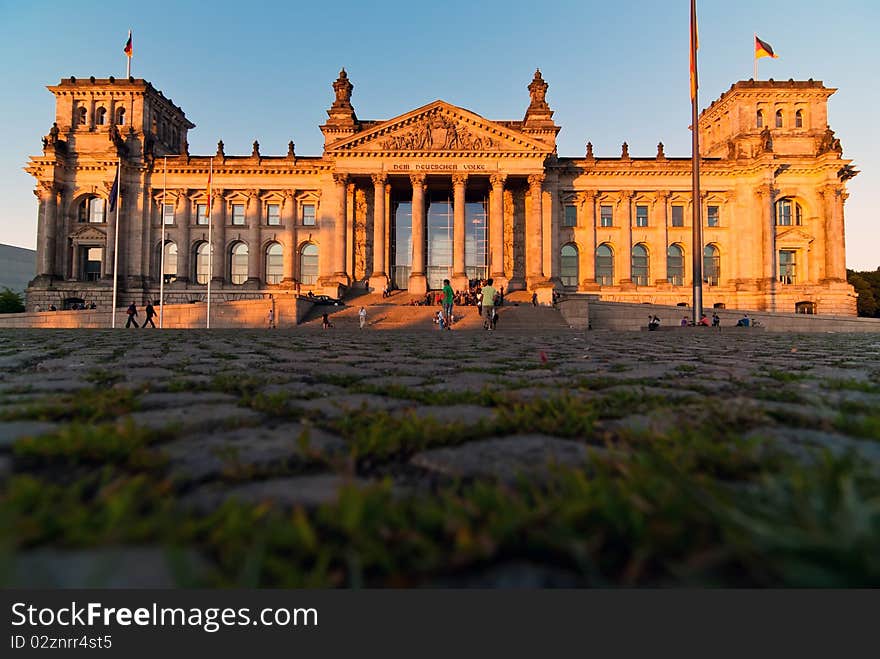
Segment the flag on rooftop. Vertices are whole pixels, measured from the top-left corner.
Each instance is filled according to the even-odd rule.
[[[117,167],[116,174],[111,189],[109,197],[109,212],[113,212],[116,207],[119,190],[119,167]]]
[[[755,60],[765,57],[778,58],[770,44],[755,36]]]
[[[125,45],[124,50],[125,55],[130,59],[133,53],[132,38],[132,34],[130,29],[129,31],[128,39]]]

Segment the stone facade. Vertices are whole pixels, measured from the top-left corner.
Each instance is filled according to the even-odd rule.
[[[559,157],[556,151],[557,126],[546,97],[548,86],[538,70],[528,87],[530,103],[521,121],[493,121],[439,100],[390,120],[359,120],[351,103],[352,85],[344,69],[333,85],[335,97],[323,126],[324,152],[319,156],[298,156],[292,141],[285,156],[263,155],[255,141],[251,155],[227,156],[221,140],[214,156],[190,156],[186,133],[195,126],[173,102],[142,79],[69,79],[49,88],[56,97],[56,122],[44,140],[43,156],[32,157],[26,169],[37,180],[38,216],[37,276],[28,289],[28,309],[80,299],[105,303],[116,271],[120,303],[157,297],[164,243],[166,296],[179,303],[206,298],[208,280],[218,300],[251,299],[279,289],[316,290],[337,296],[351,286],[398,287],[420,295],[449,278],[458,289],[473,279],[491,277],[509,290],[529,289],[548,301],[552,290],[598,294],[602,300],[676,305],[691,299],[693,201],[690,158],[667,157],[661,143],[654,157],[631,156],[625,143],[619,157],[597,157],[589,143],[583,157]],[[845,274],[844,209],[846,181],[856,173],[828,125],[827,98],[835,92],[819,81],[739,81],[700,115],[705,305],[773,311],[855,315],[855,296]],[[118,162],[122,172],[118,213],[109,209]]]

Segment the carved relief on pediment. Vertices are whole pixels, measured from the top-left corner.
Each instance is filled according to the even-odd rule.
[[[383,150],[399,151],[403,150],[422,151],[438,150],[443,151],[480,151],[489,150],[497,146],[497,140],[458,122],[441,112],[436,112],[408,125],[405,129],[381,137],[378,141]]]
[[[70,239],[79,242],[103,242],[106,238],[105,232],[98,228],[93,226],[86,225],[70,233]]]

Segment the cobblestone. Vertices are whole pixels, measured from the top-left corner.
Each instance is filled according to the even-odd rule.
[[[14,506],[15,584],[89,586],[95,569],[106,568],[105,583],[122,586],[181,585],[166,561],[167,536],[193,543],[191,576],[204,574],[204,555],[216,560],[232,549],[221,544],[228,535],[245,534],[269,513],[285,515],[273,541],[297,545],[276,547],[272,566],[300,559],[296,571],[337,559],[308,553],[339,542],[345,556],[315,583],[331,585],[370,550],[402,553],[373,560],[369,584],[394,585],[387,566],[419,563],[399,583],[504,586],[582,585],[593,583],[585,565],[627,564],[634,573],[621,578],[602,574],[603,583],[624,582],[644,567],[663,565],[648,553],[626,556],[627,544],[665,527],[664,538],[720,538],[725,533],[651,524],[654,514],[695,509],[693,503],[654,507],[654,496],[670,496],[683,470],[704,469],[690,487],[716,481],[751,492],[761,481],[750,447],[774,470],[779,455],[796,466],[818,468],[826,458],[850,459],[880,474],[880,344],[876,335],[788,335],[772,333],[596,332],[526,333],[340,331],[267,331],[57,332],[0,330],[0,485],[17,488],[15,498],[0,497],[0,506]],[[593,488],[606,467],[619,476],[651,463],[644,451],[663,452],[672,484],[618,500],[591,494],[625,510],[615,524],[599,515],[564,537],[550,537],[581,513],[556,518],[556,508],[579,501],[576,496],[517,509],[526,521],[522,527],[491,506],[494,489],[482,490],[470,501],[464,487],[502,488],[501,502],[525,480],[552,497],[556,474],[569,468]],[[615,560],[580,553],[612,537]],[[57,433],[58,447],[28,442],[23,454],[20,438]],[[233,499],[253,514],[215,521]],[[295,579],[264,575],[262,585],[311,583],[297,571]],[[414,511],[382,514],[396,500],[425,507]],[[725,574],[764,574],[764,565],[733,566]],[[237,582],[232,558],[222,571],[224,584]],[[391,500],[368,498],[377,487],[395,493]],[[69,529],[67,523],[88,519],[88,534]],[[724,556],[728,548],[712,547],[694,557]],[[157,514],[188,521],[181,528],[156,519]],[[455,521],[438,520],[447,508],[459,511]],[[291,531],[291,519],[301,513],[308,519]],[[338,500],[346,484],[360,494]],[[362,526],[374,535],[362,537],[350,529]],[[675,583],[671,571],[654,583]],[[795,507],[779,515],[787,521]]]

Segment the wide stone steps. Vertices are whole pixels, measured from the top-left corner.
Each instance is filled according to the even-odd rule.
[[[361,306],[367,306],[367,330],[407,330],[424,331],[437,330],[438,326],[434,321],[440,306],[411,306],[403,303],[404,297],[396,300],[375,304],[362,304],[362,298],[353,299],[345,306],[316,305],[299,327],[303,329],[322,329],[322,315],[326,312],[334,329],[359,330],[358,312]],[[499,308],[498,331],[538,333],[571,329],[559,311],[550,307],[535,307],[521,303],[517,306],[507,305]],[[475,306],[456,306],[454,310],[455,320],[453,330],[481,330],[483,323]]]

